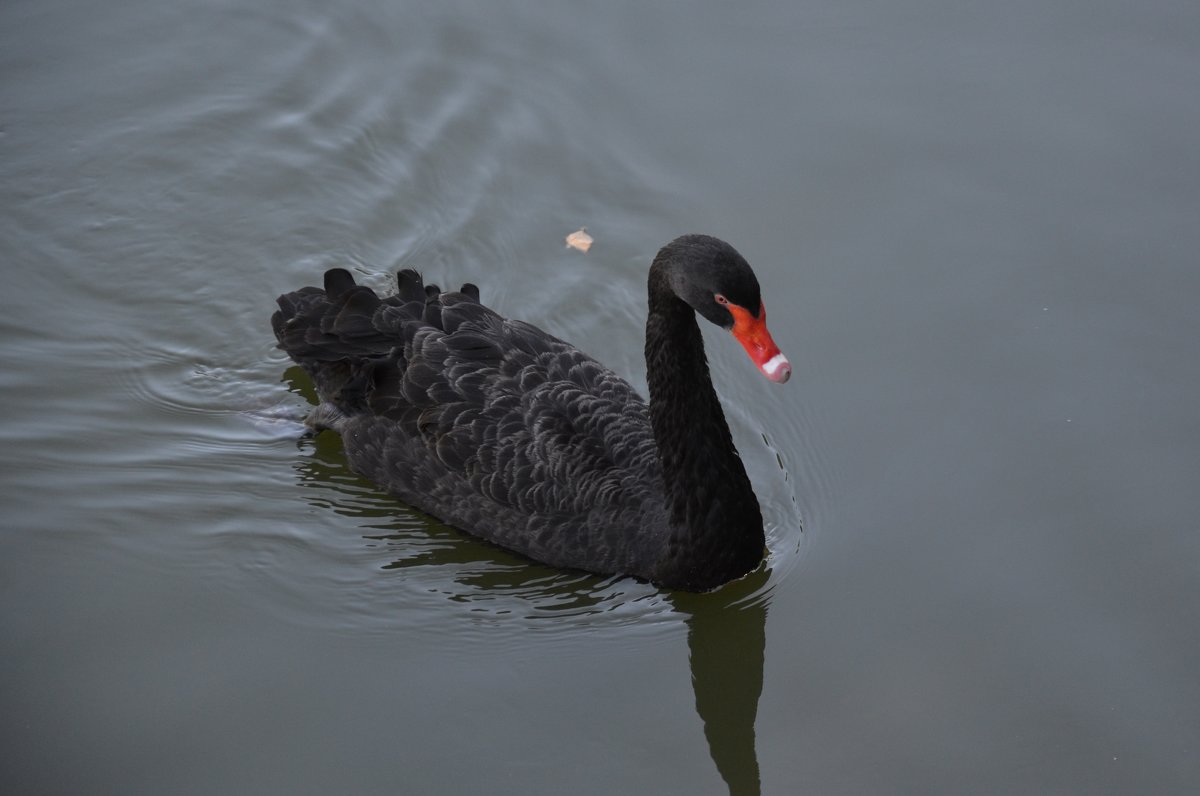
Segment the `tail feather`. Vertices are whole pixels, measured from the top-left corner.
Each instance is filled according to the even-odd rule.
[[[441,294],[436,285],[426,285],[417,271],[408,268],[397,272],[397,293],[383,299],[367,286],[358,285],[347,269],[333,268],[324,273],[323,288],[305,287],[278,297],[279,310],[271,317],[279,347],[310,374],[322,403],[314,412],[313,427],[340,427],[348,418],[366,411],[402,417],[409,408],[463,399],[457,390],[478,391],[464,375],[499,365],[503,352],[489,336],[504,333],[504,321],[479,303],[480,291],[474,284],[464,283],[458,292]]]
[[[393,358],[402,341],[398,333],[403,320],[394,317],[397,307],[385,305],[369,287],[356,285],[352,275],[346,269],[337,268],[326,271],[323,289],[308,287],[278,297],[279,310],[272,316],[272,324],[279,346],[311,375],[323,404],[330,405],[322,412],[320,426],[332,426],[326,420],[359,412],[365,408],[372,380],[372,371],[379,362]]]
[[[419,273],[412,269],[403,269],[397,273],[397,298],[403,302],[419,302],[424,303],[426,296],[422,279]]]
[[[324,278],[324,287],[326,295],[331,299],[335,300],[348,290],[356,286],[356,284],[352,275],[348,270],[341,268],[334,268],[326,271]]]
[[[340,339],[344,342],[359,341],[369,345],[373,338],[378,338],[381,334],[372,321],[382,302],[370,288],[356,286],[333,297],[336,304],[336,313],[327,313],[321,320],[321,331]]]

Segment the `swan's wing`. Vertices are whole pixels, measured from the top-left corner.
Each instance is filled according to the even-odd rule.
[[[403,324],[403,349],[375,364],[368,404],[373,414],[397,424],[394,433],[419,445],[430,458],[427,468],[499,504],[522,512],[577,515],[630,498],[630,478],[645,480],[656,463],[646,404],[628,383],[578,349],[526,323],[508,320],[464,294],[443,294],[437,304],[431,302],[421,320]]]
[[[478,302],[477,288],[439,295],[428,289],[414,271],[401,271],[396,295],[382,299],[342,269],[333,269],[325,277],[325,289],[305,288],[279,298],[280,309],[272,320],[280,346],[312,375],[322,399],[346,419],[339,432],[357,429],[361,439],[346,438],[347,450],[356,466],[389,490],[445,519],[449,503],[474,494],[516,512],[579,517],[600,507],[639,501],[657,488],[657,461],[645,402],[627,382],[583,352],[529,324],[506,319]],[[425,495],[430,491],[444,495],[437,504]]]

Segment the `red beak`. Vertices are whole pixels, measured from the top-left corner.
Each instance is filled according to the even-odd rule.
[[[741,306],[729,303],[727,307],[735,319],[732,334],[744,348],[751,359],[765,376],[773,382],[782,383],[790,379],[791,369],[789,361],[774,342],[766,325],[765,306],[760,303],[757,317]]]

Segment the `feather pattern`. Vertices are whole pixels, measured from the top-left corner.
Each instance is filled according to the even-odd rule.
[[[272,323],[280,347],[311,375],[322,402],[308,418],[313,428],[329,428],[342,435],[350,466],[406,502],[468,532],[545,563],[606,574],[631,574],[674,589],[707,590],[748,572],[761,561],[764,542],[761,514],[712,387],[695,317],[695,303],[705,299],[678,288],[697,274],[707,279],[717,264],[733,262],[733,281],[725,293],[759,292],[753,273],[731,246],[707,236],[684,236],[663,249],[652,266],[646,350],[652,403],[648,405],[629,383],[579,349],[527,323],[505,318],[482,304],[474,284],[444,294],[407,268],[398,274],[396,294],[382,298],[340,268],[325,273],[324,288],[306,287],[279,297]]]

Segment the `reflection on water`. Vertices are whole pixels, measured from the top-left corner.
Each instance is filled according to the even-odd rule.
[[[697,712],[702,720],[712,758],[733,795],[757,796],[761,790],[755,736],[755,723],[762,686],[766,641],[765,627],[769,600],[765,590],[769,572],[762,569],[711,594],[697,595],[678,593],[671,598],[678,612],[686,618],[690,664]]]

